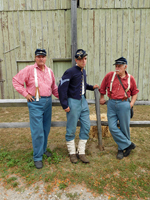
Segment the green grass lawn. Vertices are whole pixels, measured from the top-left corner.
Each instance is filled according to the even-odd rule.
[[[90,164],[84,164],[80,161],[76,164],[70,163],[65,140],[65,127],[52,127],[49,135],[48,148],[52,153],[52,157],[47,159],[43,158],[44,167],[39,170],[35,168],[32,158],[33,151],[32,150],[32,142],[29,128],[14,128],[0,129],[0,174],[1,180],[6,188],[14,188],[17,190],[24,190],[24,188],[39,181],[43,181],[46,185],[45,192],[50,193],[56,185],[61,189],[64,189],[70,185],[79,184],[84,185],[95,193],[98,194],[107,194],[110,199],[150,199],[150,128],[131,128],[131,139],[136,145],[136,147],[129,156],[120,160],[116,160],[117,146],[112,138],[112,137],[103,138],[104,151],[100,151],[98,148],[98,140],[95,138],[90,138],[87,143],[86,153],[87,157],[90,161]],[[28,110],[27,108],[0,108],[0,122],[22,122],[29,121]],[[150,121],[150,106],[134,106],[134,114],[133,121],[139,121],[146,120]],[[63,111],[61,107],[53,107],[52,121],[62,121],[66,120],[65,112]],[[90,113],[95,115],[95,109],[94,104],[90,106]],[[76,145],[78,144],[79,136],[79,126],[76,133]],[[106,106],[101,106],[101,113],[106,112]]]

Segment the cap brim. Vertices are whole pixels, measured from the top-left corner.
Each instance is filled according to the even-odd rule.
[[[125,64],[127,63],[115,63],[112,65],[120,65]]]
[[[46,54],[39,53],[34,55],[37,56],[41,55],[46,56]]]

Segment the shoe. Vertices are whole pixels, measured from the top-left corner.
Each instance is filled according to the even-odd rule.
[[[79,159],[84,163],[89,163],[89,161],[86,157],[85,154],[79,154],[81,155],[78,154]]]
[[[126,150],[123,155],[125,156],[123,157],[127,157],[130,153],[132,149],[135,149],[136,145],[134,143],[130,143],[132,144],[124,150]]]
[[[70,154],[70,161],[73,163],[77,163],[78,161],[76,154]]]
[[[43,165],[42,161],[34,161],[34,164],[37,169],[41,169],[43,166]]]
[[[44,154],[48,157],[51,157],[53,155],[49,152],[47,150]]]
[[[118,152],[116,158],[121,160],[124,156],[123,154],[123,150],[118,150]]]

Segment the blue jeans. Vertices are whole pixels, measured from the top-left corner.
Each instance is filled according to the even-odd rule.
[[[118,146],[118,150],[123,150],[128,147],[131,143],[130,138],[130,104],[128,100],[127,101],[117,100],[110,99],[107,104],[107,113],[109,129],[114,139]],[[120,124],[120,130],[117,126],[117,123],[118,119]]]
[[[30,126],[32,139],[33,149],[33,157],[34,161],[41,161],[44,153],[45,153],[47,146],[48,135],[49,135],[51,124],[52,103],[52,98],[50,97],[42,97],[38,100],[40,101],[36,101],[28,102],[29,113],[30,121]]]
[[[70,112],[67,113],[67,119],[66,136],[66,141],[70,141],[74,139],[75,138],[75,134],[78,120],[80,120],[81,125],[80,129],[79,138],[82,140],[87,140],[89,138],[90,124],[89,113],[89,109],[88,104],[84,96],[83,94],[81,100],[74,99],[70,98],[68,98],[68,104],[70,108]]]

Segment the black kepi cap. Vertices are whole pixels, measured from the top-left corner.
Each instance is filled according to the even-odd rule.
[[[115,63],[112,65],[118,65],[127,64],[127,62],[126,58],[122,57],[118,58],[116,61],[115,59]]]
[[[46,54],[47,54],[45,49],[36,49],[35,54],[35,56],[41,55],[46,56]]]
[[[75,57],[78,61],[79,60],[88,55],[89,54],[85,53],[87,52],[82,49],[78,49],[76,52]]]

